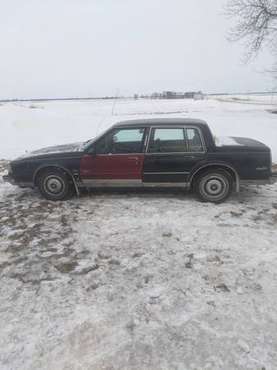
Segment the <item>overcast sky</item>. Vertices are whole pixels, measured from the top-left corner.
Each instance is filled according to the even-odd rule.
[[[230,44],[226,39],[229,22],[225,17],[222,9],[226,0],[51,0],[1,0],[0,23],[0,98],[98,96],[115,94],[118,90],[121,95],[167,90],[183,91],[200,89],[206,92],[243,92],[273,89],[274,84],[267,74],[261,73],[271,65],[271,57],[265,52],[254,62],[245,66],[242,62],[242,47],[237,44]]]

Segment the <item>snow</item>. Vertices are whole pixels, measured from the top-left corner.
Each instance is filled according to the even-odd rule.
[[[44,200],[35,191],[20,189],[3,183],[1,177],[7,165],[5,161],[0,162],[0,370],[120,369],[149,370],[169,369],[216,370],[275,370],[277,361],[277,292],[277,184],[244,187],[239,195],[234,194],[226,203],[219,205],[200,203],[191,195],[179,190],[96,191],[68,201],[55,203]],[[151,111],[161,116],[163,111],[169,116],[191,116],[207,119],[217,135],[250,136],[271,146],[276,159],[276,116],[269,114],[264,108],[231,102],[207,101],[123,101],[116,102],[114,117],[110,117],[111,101],[62,103],[39,103],[40,108],[30,110],[27,103],[0,105],[2,131],[0,155],[6,158],[45,146],[88,139],[115,121],[130,117],[152,116]]]
[[[206,120],[210,126],[215,136],[225,136],[250,137],[264,143],[272,148],[273,158],[277,163],[277,115],[268,111],[277,107],[277,97],[268,96],[262,96],[262,100],[257,102],[257,97],[248,97],[249,104],[244,104],[244,100],[239,96],[234,100],[230,100],[230,97],[216,97],[200,101],[188,100],[142,100],[124,99],[115,101],[109,100],[75,101],[62,101],[31,103],[26,102],[6,103],[0,104],[0,119],[1,135],[0,158],[12,159],[23,154],[27,151],[37,150],[44,147],[84,141],[91,139],[116,122],[127,119],[154,117],[183,117],[200,118]]]
[[[216,146],[220,147],[221,146],[239,146],[242,145],[238,143],[234,138],[230,137],[215,137],[215,140]]]
[[[84,145],[83,141],[82,143],[75,143],[64,145],[60,145],[52,147],[42,148],[38,150],[29,152],[17,158],[20,159],[25,159],[31,157],[35,157],[47,154],[54,154],[70,152],[75,152],[82,151],[84,146]]]

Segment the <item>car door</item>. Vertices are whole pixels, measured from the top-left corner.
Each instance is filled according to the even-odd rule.
[[[81,161],[81,170],[80,172],[83,183],[89,186],[99,185],[116,186],[138,186],[142,184],[142,174],[144,159],[143,148],[144,144],[145,130],[144,128],[115,128],[102,137],[94,144],[93,149],[89,155],[89,153],[84,156]]]
[[[149,141],[144,163],[143,183],[156,183],[182,184],[186,183],[193,168],[206,157],[206,153],[204,141],[200,129],[196,127],[182,127],[163,126],[159,127],[152,127],[151,129]]]

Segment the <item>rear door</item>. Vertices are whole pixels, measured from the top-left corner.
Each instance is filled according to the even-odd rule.
[[[95,148],[92,154],[88,154],[83,157],[81,163],[81,180],[87,185],[93,186],[98,184],[102,185],[119,186],[128,186],[132,185],[137,186],[142,183],[142,173],[144,161],[143,147],[144,143],[145,132],[145,128],[120,128],[110,131],[95,143]]]
[[[182,127],[163,126],[159,127],[152,127],[150,133],[149,141],[144,163],[143,183],[172,183],[170,184],[186,183],[193,168],[206,157],[206,153],[204,141],[200,129],[196,127]]]

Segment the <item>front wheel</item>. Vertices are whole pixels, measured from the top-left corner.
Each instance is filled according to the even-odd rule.
[[[56,201],[64,200],[68,198],[72,195],[73,191],[72,192],[73,187],[71,183],[67,174],[62,171],[58,170],[49,170],[44,172],[39,176],[38,183],[38,187],[42,196],[49,200]]]
[[[218,169],[220,170],[209,170],[198,176],[197,180],[196,178],[194,189],[196,193],[200,200],[205,202],[220,203],[224,201],[228,198],[232,191],[233,180],[231,176],[228,172]]]

